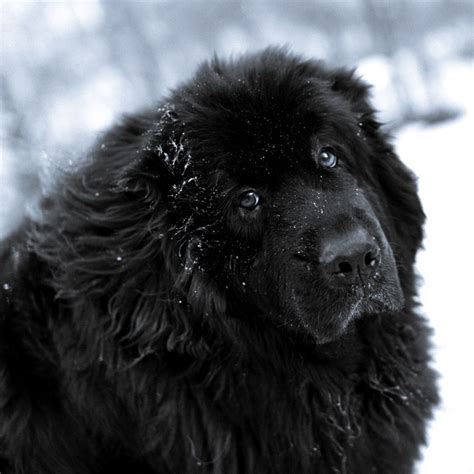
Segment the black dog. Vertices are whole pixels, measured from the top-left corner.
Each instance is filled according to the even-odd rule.
[[[54,194],[44,201],[42,219],[28,223],[2,247],[0,282],[0,450],[12,472],[33,474],[150,473],[412,473],[437,396],[428,354],[427,327],[415,310],[414,258],[422,239],[423,215],[412,174],[402,165],[376,122],[367,98],[367,86],[346,70],[336,70],[273,49],[232,62],[214,61],[201,67],[194,79],[177,89],[161,107],[128,118],[105,135],[80,171],[65,177]]]

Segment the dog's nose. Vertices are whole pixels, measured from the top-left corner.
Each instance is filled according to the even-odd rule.
[[[322,243],[319,261],[322,270],[330,280],[333,283],[338,286],[349,285],[355,282],[358,277],[364,281],[374,273],[380,262],[380,249],[375,240],[364,228],[360,227],[352,231],[325,239]]]

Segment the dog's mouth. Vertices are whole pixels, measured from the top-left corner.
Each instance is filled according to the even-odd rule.
[[[319,298],[312,298],[308,291],[302,291],[296,287],[291,291],[292,313],[296,321],[295,325],[299,331],[311,334],[319,344],[333,341],[344,334],[353,321],[370,314],[399,311],[403,308],[404,302],[403,292],[396,274],[385,276],[381,274],[370,279],[365,280],[358,278],[350,288],[338,289],[328,288],[326,293],[319,288]]]
[[[378,311],[400,310],[403,306],[404,302],[404,298],[399,279],[395,271],[390,271],[383,273],[376,273],[373,277],[365,278],[359,273],[351,289],[353,296],[357,301],[358,305],[369,307],[372,305],[379,305],[381,309],[374,309]]]

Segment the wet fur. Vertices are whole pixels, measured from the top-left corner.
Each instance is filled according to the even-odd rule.
[[[19,474],[154,473],[366,473],[397,474],[410,473],[426,438],[426,424],[437,401],[433,372],[429,367],[429,330],[415,308],[414,256],[421,243],[423,216],[412,175],[398,160],[367,103],[367,87],[346,70],[335,70],[273,49],[232,63],[214,62],[201,68],[194,80],[177,89],[160,108],[127,118],[103,137],[80,169],[64,177],[53,194],[44,202],[42,220],[27,223],[3,245],[0,260],[0,451],[6,471]],[[319,346],[309,337],[277,327],[255,309],[237,289],[238,262],[231,258],[233,241],[222,242],[221,208],[193,176],[219,182],[216,162],[223,158],[211,142],[219,127],[229,126],[224,117],[232,101],[242,100],[220,85],[227,78],[248,78],[254,75],[293,92],[292,102],[271,88],[262,88],[259,105],[293,113],[312,101],[318,103],[318,94],[305,94],[307,81],[315,79],[331,92],[334,111],[346,104],[355,125],[362,123],[366,155],[372,158],[363,168],[364,178],[380,203],[384,228],[394,252],[405,299],[404,311],[362,316],[337,341]],[[229,142],[238,146],[239,130],[229,130]],[[210,158],[194,165],[191,157],[203,154]],[[194,120],[194,134],[186,135],[186,123]]]

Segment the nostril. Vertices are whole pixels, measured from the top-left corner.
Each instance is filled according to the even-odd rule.
[[[335,273],[350,274],[353,270],[352,266],[349,262],[345,261],[338,263],[338,267],[339,271]]]
[[[365,266],[370,267],[375,267],[378,261],[378,256],[379,258],[378,252],[374,252],[370,251],[365,256],[364,260]]]
[[[341,287],[344,285],[360,284],[365,285],[369,278],[376,276],[377,269],[381,263],[382,254],[381,249],[377,244],[376,239],[370,236],[367,230],[361,227],[358,227],[350,231],[340,234],[326,236],[321,243],[321,248],[317,262],[322,272],[328,279],[331,285]]]

